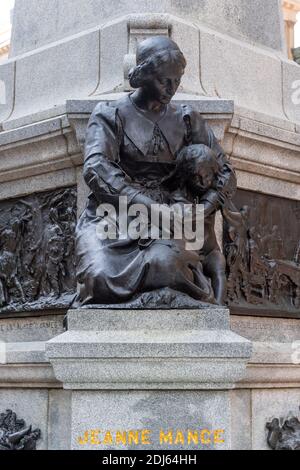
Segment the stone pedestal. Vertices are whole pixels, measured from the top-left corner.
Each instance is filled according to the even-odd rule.
[[[229,310],[222,308],[212,307],[192,310],[101,310],[81,309],[68,311],[68,331],[50,340],[46,346],[46,353],[53,367],[56,378],[63,383],[64,388],[72,390],[72,448],[131,449],[185,449],[208,448],[231,449],[231,424],[229,390],[244,377],[246,366],[251,354],[251,343],[229,330]],[[115,441],[118,432],[127,433],[126,443]],[[198,443],[187,441],[189,431],[198,434]],[[103,443],[107,430],[112,434],[112,441]],[[131,443],[128,431],[138,432]],[[147,437],[149,444],[142,437],[143,430]]]

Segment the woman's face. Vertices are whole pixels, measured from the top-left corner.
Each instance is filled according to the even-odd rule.
[[[151,81],[147,85],[148,90],[151,94],[151,97],[157,101],[162,104],[167,104],[169,103],[179,87],[184,70],[180,65],[172,62],[161,65],[157,70]]]

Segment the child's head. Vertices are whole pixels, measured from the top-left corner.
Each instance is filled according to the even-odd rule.
[[[183,148],[177,159],[177,170],[180,174],[191,191],[197,193],[206,191],[212,187],[216,175],[218,171],[218,165],[215,153],[210,148],[203,144],[195,144]]]

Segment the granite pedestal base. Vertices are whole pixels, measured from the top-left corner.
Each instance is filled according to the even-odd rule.
[[[53,367],[56,378],[63,383],[64,388],[72,390],[72,449],[186,449],[212,448],[227,449],[231,447],[230,417],[230,401],[229,392],[244,375],[251,352],[251,342],[229,330],[229,312],[226,308],[210,307],[201,309],[183,310],[101,310],[83,309],[71,310],[68,314],[68,331],[50,340],[46,345],[46,353]]]

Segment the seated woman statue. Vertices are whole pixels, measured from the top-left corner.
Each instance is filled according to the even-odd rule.
[[[137,90],[114,103],[97,105],[92,114],[87,128],[84,170],[84,178],[91,190],[86,207],[78,222],[76,234],[77,274],[80,289],[77,300],[77,306],[122,304],[135,301],[138,307],[147,307],[145,300],[149,294],[155,306],[160,307],[163,302],[168,303],[162,292],[172,292],[173,306],[181,305],[175,298],[183,297],[206,303],[224,303],[225,285],[215,287],[209,277],[210,273],[218,271],[218,279],[225,279],[223,258],[213,255],[219,265],[212,266],[213,261],[206,262],[203,250],[187,250],[184,241],[175,238],[146,240],[120,237],[113,239],[101,239],[95,234],[101,217],[96,209],[102,203],[110,203],[116,206],[120,196],[126,196],[128,207],[134,204],[142,204],[150,210],[154,204],[170,204],[174,190],[173,184],[177,166],[177,158],[184,147],[197,144],[203,144],[211,149],[216,157],[217,169],[214,173],[214,183],[201,200],[204,207],[205,222],[214,227],[214,214],[229,201],[236,189],[235,173],[212,131],[200,114],[188,106],[169,104],[177,90],[186,66],[186,60],[177,45],[168,37],[154,37],[139,43],[137,50],[137,65],[130,73],[130,85]],[[215,235],[212,228],[213,243],[205,242],[204,247],[212,244],[214,253],[219,250],[215,242]]]

